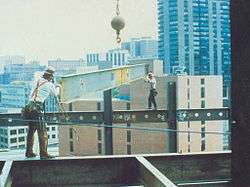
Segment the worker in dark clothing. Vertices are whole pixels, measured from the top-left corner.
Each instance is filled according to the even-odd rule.
[[[149,82],[149,90],[148,105],[148,109],[152,109],[152,104],[154,105],[154,109],[157,110],[157,106],[155,98],[158,93],[156,89],[156,80],[153,74],[154,73],[149,73],[146,79],[145,80],[148,84]]]

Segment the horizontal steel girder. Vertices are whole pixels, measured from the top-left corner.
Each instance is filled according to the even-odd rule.
[[[3,183],[7,185],[8,179],[12,179],[12,186],[35,186],[39,185],[48,186],[101,186],[105,184],[105,186],[118,186],[139,185],[143,181],[146,186],[164,186],[171,187],[176,186],[172,183],[181,184],[188,182],[214,182],[223,180],[230,182],[231,178],[231,152],[210,152],[208,153],[169,154],[161,154],[131,155],[83,157],[68,157],[60,158],[60,157],[50,160],[38,160],[34,159],[28,160],[15,160],[9,164],[10,161],[0,161],[0,165],[4,166],[3,170],[7,171],[5,175],[1,178]]]
[[[103,124],[103,111],[84,112],[78,111],[80,112],[53,113],[47,113],[45,118],[45,122],[52,125],[66,125],[95,124]],[[168,110],[125,110],[123,111],[113,111],[113,123],[160,123],[168,121]],[[195,109],[177,110],[177,122],[194,121],[204,121],[225,120],[229,120],[229,109],[225,108],[219,109]],[[25,126],[30,121],[26,120],[23,120],[20,113],[13,114],[0,114],[0,126]]]

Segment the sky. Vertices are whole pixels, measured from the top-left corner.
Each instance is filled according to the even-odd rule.
[[[115,16],[116,0],[0,0],[0,55],[20,55],[25,56],[27,61],[34,60],[38,60],[43,64],[47,64],[48,60],[60,58],[65,59],[74,59],[85,58],[85,54],[91,52],[104,52],[109,49],[119,47],[115,41],[116,35],[110,24],[111,20]],[[120,8],[121,16],[126,20],[126,25],[121,36],[123,41],[126,41],[133,37],[139,37],[150,36],[157,39],[158,26],[157,25],[157,0],[120,0]]]

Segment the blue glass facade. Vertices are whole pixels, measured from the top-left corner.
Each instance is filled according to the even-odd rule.
[[[178,69],[183,69],[185,74],[194,75],[223,75],[224,79],[224,85],[228,87],[230,84],[230,11],[229,13],[230,0],[158,0],[159,39],[158,48],[158,54],[160,59],[164,61],[164,73],[169,74],[176,74]]]

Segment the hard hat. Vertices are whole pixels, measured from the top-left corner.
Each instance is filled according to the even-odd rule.
[[[148,76],[153,76],[153,73],[149,72],[151,73],[148,73]]]
[[[45,71],[46,74],[53,74],[55,72],[55,68],[50,66],[48,66]]]

